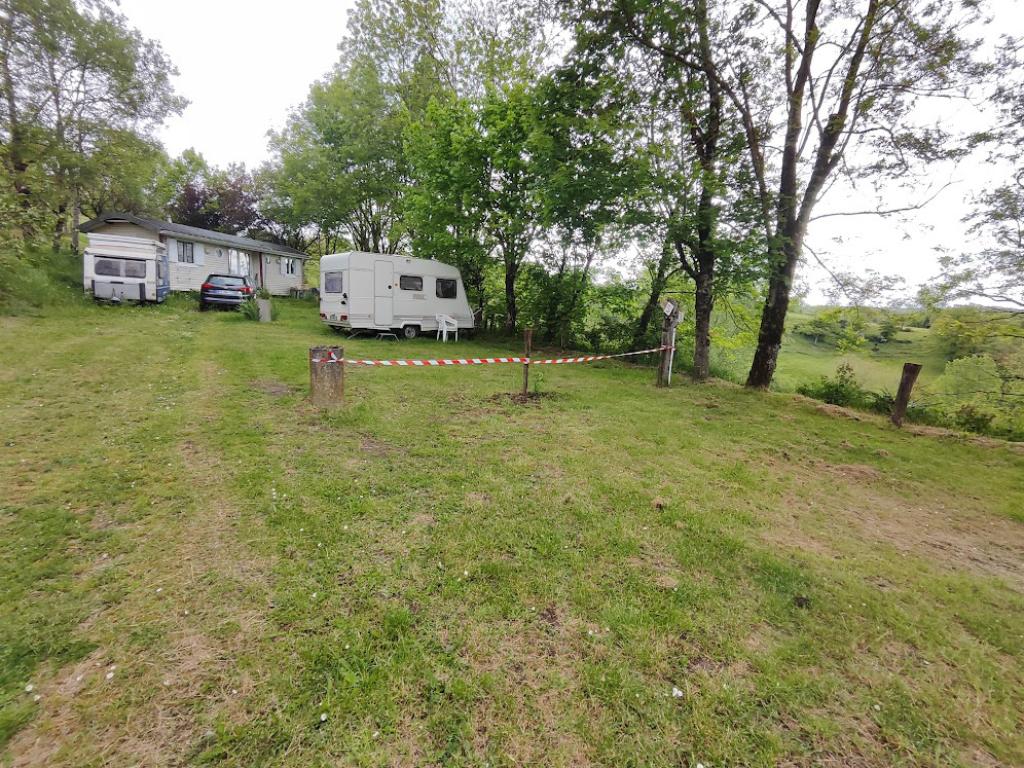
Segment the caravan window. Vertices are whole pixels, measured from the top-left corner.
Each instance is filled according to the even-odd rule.
[[[343,273],[339,271],[336,272],[326,272],[324,275],[324,293],[343,293]]]
[[[401,275],[399,282],[401,290],[416,291],[423,291],[423,278],[419,276]]]
[[[144,261],[132,260],[126,260],[124,263],[124,276],[132,278],[146,278],[146,264]]]
[[[97,258],[94,262],[94,273],[99,276],[104,276],[138,278],[144,279],[146,275],[146,261],[131,259],[105,258]]]
[[[94,263],[94,272],[96,275],[121,277],[121,264],[120,260],[114,259],[96,259]]]
[[[456,279],[437,278],[436,283],[436,295],[438,298],[453,299],[457,297],[457,283]]]

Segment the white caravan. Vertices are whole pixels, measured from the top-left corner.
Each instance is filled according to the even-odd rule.
[[[89,234],[88,243],[83,253],[83,288],[95,298],[116,302],[162,302],[170,290],[168,257],[165,245],[159,241],[114,235],[98,234]]]
[[[328,325],[340,331],[370,330],[401,333],[407,339],[415,338],[418,334],[437,331],[439,316],[449,316],[455,320],[460,331],[474,328],[474,320],[458,269],[442,262],[395,255],[359,252],[324,255],[320,261],[320,318]]]

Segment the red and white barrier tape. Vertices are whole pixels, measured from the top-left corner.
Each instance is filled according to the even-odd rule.
[[[587,356],[564,358],[536,360],[529,360],[530,365],[551,364],[587,363],[605,359],[632,356],[664,351],[672,348],[668,346],[660,347],[637,351],[616,354]]]
[[[660,347],[625,353],[550,359],[535,359],[523,357],[505,357],[450,359],[371,360],[338,358],[332,351],[327,358],[313,358],[314,363],[344,363],[361,366],[408,367],[428,367],[514,363],[535,365],[556,364],[587,363],[599,360],[647,354],[672,349],[668,345]]]

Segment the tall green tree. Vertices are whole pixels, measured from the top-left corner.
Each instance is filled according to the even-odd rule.
[[[406,221],[410,230],[413,253],[422,258],[433,258],[458,266],[479,323],[487,312],[486,274],[496,263],[494,252],[495,246],[486,228],[486,207],[484,202],[488,184],[486,151],[475,111],[467,100],[450,97],[432,100],[422,120],[412,123],[407,130],[405,147],[412,179],[405,201]]]
[[[951,123],[936,127],[921,108],[923,103],[973,95],[991,72],[977,57],[977,41],[968,36],[980,18],[982,4],[943,0],[867,0],[835,7],[813,0],[785,6],[768,3],[724,6],[716,38],[715,70],[725,94],[745,126],[747,147],[759,193],[770,270],[757,347],[747,380],[748,386],[767,387],[773,379],[795,274],[814,212],[840,173],[854,180],[889,178],[908,182],[935,161],[962,156],[977,138],[959,133]]]
[[[176,72],[158,44],[144,38],[105,0],[92,0],[86,10],[71,0],[7,0],[0,17],[0,139],[4,144],[8,181],[21,197],[24,206],[44,199],[51,212],[54,236],[59,237],[71,222],[73,234],[81,210],[84,182],[104,174],[111,171],[106,155],[121,143],[138,148],[138,141],[168,116],[180,111],[186,102],[174,94],[170,79]]]
[[[585,319],[585,302],[592,286],[594,273],[610,255],[621,250],[628,229],[629,209],[642,178],[642,164],[632,147],[638,140],[635,124],[622,119],[621,111],[610,106],[621,98],[614,79],[601,77],[582,79],[567,70],[541,80],[535,90],[537,123],[529,138],[529,152],[533,159],[541,207],[543,235],[536,250],[538,260],[545,270],[543,326],[545,339],[567,345],[577,333],[572,329]]]
[[[742,128],[727,102],[715,70],[711,17],[707,0],[683,3],[579,3],[570,7],[576,40],[566,71],[575,71],[580,84],[599,73],[613,77],[635,93],[634,100],[622,102],[621,119],[634,121],[641,130],[634,141],[644,145],[648,172],[644,183],[647,195],[645,227],[658,229],[664,244],[651,285],[654,290],[641,316],[636,339],[642,339],[670,270],[665,257],[670,250],[694,286],[695,339],[692,371],[696,379],[706,379],[710,370],[711,321],[716,297],[737,280],[750,279],[756,231],[749,216],[750,175],[744,167]],[[693,65],[681,63],[673,53],[684,52]],[[656,41],[671,41],[671,50]]]
[[[718,89],[723,103],[742,127],[749,170],[758,201],[758,223],[764,237],[769,272],[757,347],[747,380],[748,386],[767,387],[773,378],[794,279],[814,209],[841,173],[853,179],[896,178],[907,182],[913,171],[937,160],[958,157],[980,137],[961,135],[950,125],[936,126],[919,107],[930,99],[957,99],[976,92],[991,71],[976,57],[977,43],[968,36],[980,17],[982,3],[953,0],[868,0],[839,4],[810,0],[795,2],[724,0],[707,4],[707,45],[690,35],[679,34],[668,24],[691,5],[619,0],[611,6],[626,21],[621,30],[633,42]],[[595,14],[605,9],[605,4],[587,3],[584,8]]]
[[[538,166],[530,151],[531,136],[537,128],[535,100],[529,88],[519,85],[504,91],[492,89],[476,109],[465,101],[453,100],[446,106],[433,106],[428,112],[431,122],[412,129],[408,146],[414,177],[413,225],[417,240],[439,255],[438,246],[448,240],[457,246],[456,255],[479,262],[492,254],[502,264],[504,288],[504,331],[514,334],[518,320],[516,287],[519,274],[542,225],[543,205],[539,190]],[[438,167],[444,161],[435,151],[434,141],[462,152],[449,170]],[[434,214],[428,209],[433,199],[440,209]]]
[[[292,114],[284,131],[271,137],[280,168],[277,174],[282,196],[288,196],[310,223],[317,223],[323,232],[342,232],[355,249],[392,254],[401,248],[407,234],[402,215],[403,197],[408,176],[403,145],[403,132],[409,116],[400,101],[385,85],[375,63],[362,57],[340,66],[328,80],[314,85],[304,106]]]

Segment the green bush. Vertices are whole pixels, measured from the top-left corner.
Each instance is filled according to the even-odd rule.
[[[993,422],[998,414],[974,404],[964,404],[955,412],[954,421],[958,427],[968,431],[985,434],[991,432]]]
[[[259,308],[254,298],[250,298],[240,305],[239,310],[243,317],[248,320],[258,322],[259,320]]]
[[[242,316],[247,320],[258,322],[260,318],[258,305],[255,298],[250,298],[240,305],[239,310]],[[276,320],[278,316],[276,305],[272,302],[271,305],[271,321]],[[259,295],[259,298],[264,298],[264,295]],[[265,296],[269,299],[269,293]]]
[[[910,401],[905,418],[907,422],[948,428],[1016,440],[1024,439],[1024,429],[993,402],[968,402],[946,399],[933,400],[936,393],[925,390],[925,398],[932,397],[932,402]],[[838,368],[834,377],[823,377],[816,382],[802,385],[796,389],[800,394],[835,405],[884,414],[891,413],[895,397],[887,391],[876,392],[864,389],[856,381],[852,367],[845,363]],[[973,373],[981,361],[972,358],[961,361],[959,366],[947,366],[951,372]],[[944,388],[949,389],[951,381],[940,381]]]
[[[862,388],[856,380],[852,367],[847,363],[843,363],[837,368],[835,376],[831,378],[823,376],[816,382],[800,385],[797,389],[798,393],[830,404],[847,407],[862,408],[870,408],[873,403],[872,393]]]

